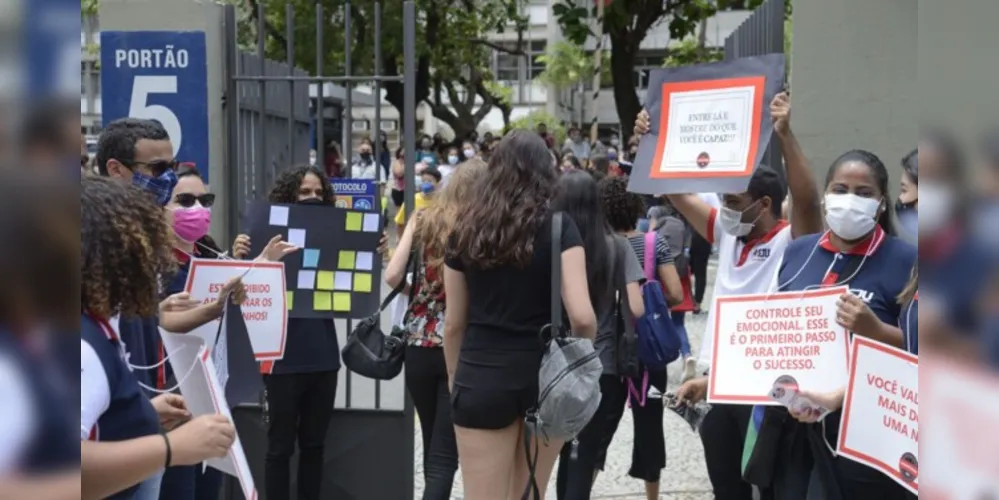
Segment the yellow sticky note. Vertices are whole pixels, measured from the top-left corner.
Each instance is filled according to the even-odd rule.
[[[353,269],[355,264],[356,251],[342,250],[339,253],[338,264],[337,269]]]
[[[314,301],[314,305],[313,307],[315,311],[330,311],[332,308],[332,296],[331,292],[317,291],[313,293]]]
[[[317,274],[317,283],[316,288],[319,290],[334,290],[334,273],[331,271],[319,271]]]
[[[286,291],[286,306],[288,310],[292,310],[293,308],[294,291]]]
[[[354,275],[353,288],[354,292],[361,292],[370,293],[372,290],[372,275],[368,273],[357,273]]]
[[[363,215],[358,212],[348,212],[346,215],[346,231],[361,231],[362,227]]]
[[[332,294],[333,304],[333,310],[339,312],[349,312],[351,308],[351,300],[350,293],[341,293],[337,292]]]

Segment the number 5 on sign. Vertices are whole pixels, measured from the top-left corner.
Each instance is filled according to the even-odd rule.
[[[177,76],[135,76],[131,96],[128,115],[131,117],[155,120],[161,123],[167,132],[171,140],[175,157],[180,150],[182,143],[182,130],[180,121],[174,112],[164,105],[148,105],[149,97],[156,94],[177,94]]]

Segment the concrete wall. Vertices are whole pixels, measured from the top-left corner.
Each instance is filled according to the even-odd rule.
[[[793,111],[792,123],[820,180],[824,178],[827,168],[838,155],[851,149],[868,149],[878,154],[890,169],[893,184],[897,184],[901,169],[899,159],[916,145],[920,105],[917,64],[917,21],[919,17],[916,0],[794,0],[791,92]],[[937,39],[955,36],[955,28],[944,29]],[[948,1],[941,4],[973,3],[977,0]],[[923,34],[920,29],[919,43]]]

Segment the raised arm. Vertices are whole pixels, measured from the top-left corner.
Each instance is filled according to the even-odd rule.
[[[776,96],[771,104],[771,114],[774,124],[774,130],[779,139],[782,154],[785,161],[789,192],[794,201],[790,208],[792,237],[822,232],[823,228],[822,214],[820,208],[820,196],[816,181],[802,149],[792,130],[790,123],[791,107],[788,94],[782,92]]]

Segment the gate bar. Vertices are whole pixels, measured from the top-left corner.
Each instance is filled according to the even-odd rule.
[[[344,133],[342,149],[346,168],[344,178],[352,178],[352,167],[353,157],[352,153],[353,131],[353,119],[352,112],[353,108],[352,87],[349,80],[344,80],[345,91],[344,108],[342,112],[342,120]],[[352,32],[353,28],[352,19],[352,3],[348,0],[343,4],[344,37],[345,41],[344,58],[344,77],[349,78],[353,77],[352,58]],[[379,37],[380,33],[375,33],[375,39]],[[348,382],[351,380],[348,375]]]
[[[295,129],[296,105],[295,95],[296,85],[294,80],[288,80],[288,103],[289,109],[287,127],[288,165],[285,167],[290,167],[296,165],[295,138]],[[286,7],[286,63],[288,67],[288,76],[294,76],[295,72],[294,49],[294,11],[293,4],[287,2]],[[273,177],[276,181],[277,176]]]
[[[317,164],[325,167],[325,155],[326,147],[324,133],[324,84],[327,82],[323,79],[324,67],[324,12],[323,5],[317,2],[315,6],[316,12],[316,77],[295,77],[311,82],[318,82],[317,97],[317,101],[314,118],[313,119],[316,124],[317,142]],[[325,168],[319,169],[325,171]]]

